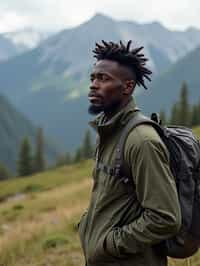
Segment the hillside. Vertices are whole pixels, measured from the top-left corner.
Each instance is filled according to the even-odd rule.
[[[16,168],[16,161],[18,157],[19,150],[22,139],[26,136],[28,136],[33,145],[35,144],[36,134],[36,127],[32,125],[32,123],[22,114],[15,109],[8,101],[4,96],[0,95],[0,154],[0,161],[2,162],[14,172],[15,172]],[[54,162],[59,151],[55,144],[51,143],[49,140],[45,142],[45,156],[48,162]]]
[[[0,265],[13,266],[33,266],[52,265],[61,266],[84,265],[79,242],[76,230],[76,225],[79,220],[81,214],[88,204],[89,192],[91,185],[91,169],[92,163],[89,161],[77,165],[61,168],[47,172],[28,178],[24,178],[1,183],[2,187],[0,194],[1,199],[9,195],[11,196],[7,201],[0,203],[0,218],[1,222],[0,229]],[[12,199],[11,194],[17,195]]]
[[[118,21],[98,13],[88,21],[74,28],[64,30],[52,36],[46,40],[37,48],[0,64],[0,92],[7,96],[15,106],[27,116],[32,121],[36,124],[42,125],[49,134],[62,142],[62,145],[69,150],[74,150],[81,142],[81,138],[84,133],[89,117],[87,114],[87,102],[86,95],[88,90],[89,76],[89,72],[93,64],[92,52],[95,42],[102,39],[113,40],[124,40],[133,39],[135,45],[145,45],[145,53],[151,59],[149,63],[154,71],[154,76],[166,69],[173,63],[195,48],[200,44],[200,30],[190,29],[183,32],[176,32],[168,30],[160,24],[155,22],[148,24],[142,24],[126,21]]]
[[[0,61],[2,61],[8,59],[8,58],[16,55],[17,54],[17,50],[16,46],[12,43],[12,41],[7,38],[2,34],[0,34]]]
[[[193,131],[194,133],[198,138],[200,141],[200,126],[196,126],[198,127],[193,128]]]
[[[42,266],[46,265],[51,266],[84,266],[83,256],[77,232],[77,224],[81,215],[87,208],[92,184],[91,179],[91,175],[93,163],[89,160],[75,165],[59,168],[28,178],[3,182],[1,184],[0,199],[8,198],[0,203],[0,218],[1,222],[0,229],[0,265],[13,266]],[[197,254],[189,260],[187,265],[199,266],[200,254]],[[169,266],[185,266],[187,262],[186,260],[170,260]]]
[[[16,31],[4,33],[3,35],[11,41],[17,48],[19,53],[32,49],[39,45],[40,43],[46,39],[52,34],[54,34],[52,32],[36,30],[36,29],[29,27],[27,27]]]

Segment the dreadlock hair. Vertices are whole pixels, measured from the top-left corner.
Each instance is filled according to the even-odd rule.
[[[145,78],[150,81],[152,80],[149,76],[153,73],[147,68],[146,67],[146,61],[148,61],[149,60],[143,56],[145,55],[139,52],[145,47],[139,47],[134,49],[130,49],[130,47],[132,42],[130,39],[126,45],[122,43],[124,42],[120,41],[119,44],[111,41],[109,42],[102,40],[102,44],[96,43],[95,49],[93,50],[94,56],[97,60],[97,61],[105,59],[116,61],[122,65],[127,66],[132,72],[135,78],[135,81],[138,86],[142,85],[146,90],[147,88],[145,84]]]

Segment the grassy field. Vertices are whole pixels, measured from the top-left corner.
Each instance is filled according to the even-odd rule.
[[[200,139],[200,126],[193,128],[193,131],[198,138]]]
[[[79,220],[80,216],[88,204],[90,188],[91,188],[91,174],[92,162],[88,161],[72,166],[64,167],[27,178],[21,178],[6,182],[1,182],[1,188],[0,195],[1,199],[0,210],[0,266],[42,266],[46,265],[51,266],[61,266],[84,265],[77,233],[76,225]]]
[[[77,232],[77,224],[81,215],[87,207],[92,183],[91,178],[92,161],[87,161],[71,166],[67,166],[52,170],[27,178],[20,178],[7,181],[1,182],[0,199],[0,266],[84,266],[84,263]],[[170,260],[170,266],[200,266],[200,254],[198,254],[188,260]],[[195,132],[200,134],[200,128],[196,128]]]

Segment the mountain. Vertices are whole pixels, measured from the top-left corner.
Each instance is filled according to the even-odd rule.
[[[101,14],[96,14],[93,18],[79,26],[74,28],[65,30],[53,36],[43,43],[42,48],[42,61],[49,61],[51,57],[51,64],[61,62],[70,64],[67,69],[67,74],[77,77],[83,76],[86,72],[86,65],[90,65],[93,61],[91,55],[95,42],[102,40],[102,39],[115,41],[132,39],[135,45],[145,46],[145,53],[150,60],[150,66],[157,74],[166,69],[170,64],[175,62],[186,54],[200,45],[200,31],[194,28],[190,28],[185,31],[171,31],[166,28],[156,21],[148,24],[139,24],[135,22],[125,21],[118,21]]]
[[[41,31],[30,28],[27,28],[13,32],[4,33],[0,34],[0,61],[4,61],[15,56],[23,53],[24,52],[32,49],[39,45],[39,44],[52,34],[51,32],[41,32]]]
[[[14,44],[17,46],[18,46],[19,50],[25,51],[28,49],[32,49],[39,45],[39,44],[53,34],[52,32],[46,32],[38,30],[31,28],[24,28],[24,29],[12,32],[5,33],[4,36],[10,40]]]
[[[159,112],[162,108],[169,114],[172,104],[176,102],[179,98],[180,88],[183,82],[186,81],[188,85],[189,95],[191,103],[197,103],[198,100],[200,100],[200,77],[199,73],[200,51],[200,46],[191,52],[171,67],[165,72],[160,76],[154,80],[150,86],[149,90],[142,94],[143,95],[138,95],[138,102],[143,109],[148,113],[153,112]]]
[[[167,29],[157,22],[146,24],[139,24],[134,22],[124,21],[116,21],[109,17],[97,13],[93,18],[77,27],[64,30],[56,34],[51,36],[44,41],[36,48],[8,60],[0,64],[0,92],[7,96],[14,105],[30,119],[35,123],[41,125],[46,131],[51,136],[62,142],[62,146],[69,150],[74,150],[81,142],[81,138],[86,128],[86,123],[89,118],[87,111],[87,102],[86,95],[88,90],[89,78],[89,73],[93,64],[92,50],[96,41],[104,40],[126,40],[133,39],[136,45],[145,45],[145,53],[151,59],[149,64],[155,72],[154,77],[169,68],[173,63],[182,58],[189,52],[196,48],[200,43],[200,30],[191,28],[184,32],[175,32]],[[142,90],[137,89],[138,98],[143,99],[141,95]]]
[[[17,49],[15,45],[6,37],[4,35],[0,34],[0,61],[2,61],[8,59],[8,58],[16,55],[17,53]]]
[[[14,172],[16,171],[16,161],[18,157],[19,150],[22,139],[26,136],[28,136],[32,144],[35,144],[36,134],[36,127],[32,125],[32,123],[22,114],[15,109],[8,101],[4,96],[0,95],[0,154],[0,161],[2,162]],[[55,162],[55,160],[58,155],[58,149],[55,144],[50,142],[51,141],[45,138],[45,157],[49,163]]]

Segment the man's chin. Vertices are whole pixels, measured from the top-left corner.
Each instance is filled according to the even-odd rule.
[[[99,105],[95,105],[91,104],[88,109],[88,113],[92,115],[97,115],[103,111],[103,106]]]

